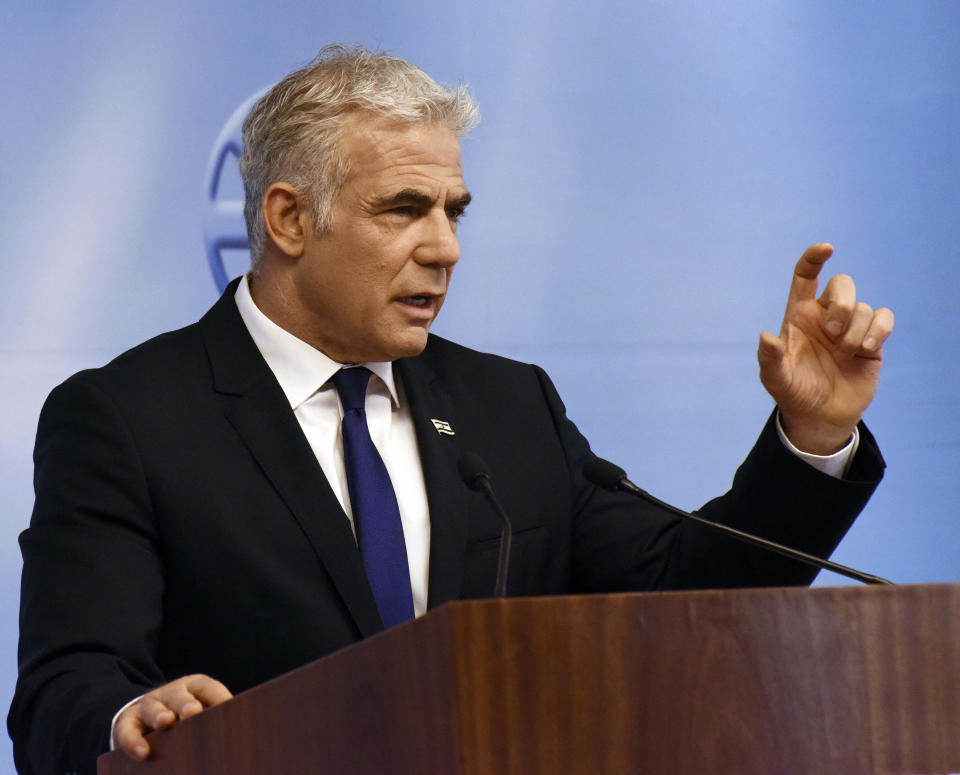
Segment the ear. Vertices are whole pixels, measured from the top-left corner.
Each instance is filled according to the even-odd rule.
[[[308,234],[311,227],[311,215],[305,198],[291,184],[279,182],[271,185],[265,193],[262,204],[262,210],[267,234],[280,251],[290,257],[299,257],[303,252]]]

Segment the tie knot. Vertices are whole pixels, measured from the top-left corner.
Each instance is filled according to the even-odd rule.
[[[365,367],[354,367],[339,370],[332,378],[337,389],[344,412],[355,410],[363,411],[365,407],[365,398],[367,386],[372,373]]]

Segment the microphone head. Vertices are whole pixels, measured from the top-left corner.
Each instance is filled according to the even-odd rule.
[[[479,455],[473,452],[466,452],[460,456],[457,462],[457,470],[465,484],[471,489],[479,491],[483,488],[484,480],[489,480],[489,476],[487,466]]]
[[[621,485],[626,479],[626,474],[623,469],[608,461],[595,456],[583,466],[583,473],[586,479],[600,488],[612,491],[620,490]]]

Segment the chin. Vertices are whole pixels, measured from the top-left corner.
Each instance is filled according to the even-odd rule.
[[[414,357],[422,353],[426,346],[427,340],[425,336],[421,341],[415,344],[410,344],[401,348],[399,347],[395,349],[391,357],[385,359],[391,361],[401,359],[399,358]]]
[[[414,331],[406,332],[400,336],[392,338],[388,341],[383,341],[378,349],[381,357],[372,357],[363,359],[367,361],[393,361],[401,358],[412,357],[420,354],[426,346],[429,332],[425,329],[418,328]]]

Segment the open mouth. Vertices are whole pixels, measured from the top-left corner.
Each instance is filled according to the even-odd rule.
[[[434,296],[422,295],[414,295],[399,298],[398,301],[405,304],[421,308],[427,308],[433,305]]]

